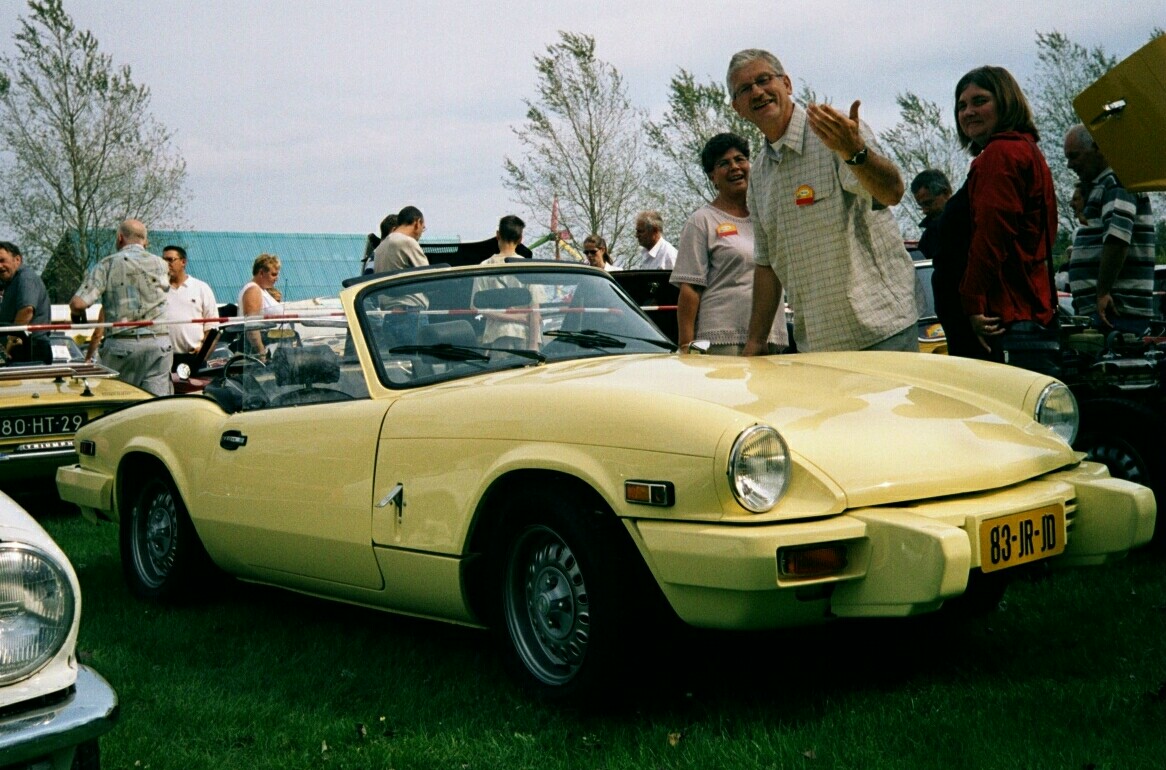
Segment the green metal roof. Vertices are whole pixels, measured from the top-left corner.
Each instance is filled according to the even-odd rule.
[[[281,268],[277,285],[286,301],[338,295],[343,280],[358,274],[366,242],[366,235],[260,233],[150,230],[150,252],[160,255],[166,245],[182,246],[188,254],[187,273],[211,285],[219,304],[234,303],[242,287],[251,280],[251,269],[255,258],[262,253],[274,254],[280,258]]]
[[[150,230],[150,252],[160,255],[166,245],[179,245],[188,252],[187,273],[211,285],[218,304],[234,303],[240,290],[251,278],[251,269],[254,259],[263,252],[279,256],[281,265],[280,276],[276,285],[286,302],[338,295],[343,279],[359,275],[367,238],[364,234],[303,234]]]

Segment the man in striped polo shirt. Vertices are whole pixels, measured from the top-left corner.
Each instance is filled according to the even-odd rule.
[[[1064,152],[1068,165],[1080,179],[1086,196],[1083,216],[1087,223],[1075,232],[1069,268],[1070,288],[1077,314],[1091,316],[1100,323],[1100,328],[1139,333],[1145,332],[1148,319],[1153,318],[1153,287],[1156,244],[1156,233],[1148,195],[1131,192],[1124,188],[1084,125],[1078,124],[1069,129],[1064,140]]]

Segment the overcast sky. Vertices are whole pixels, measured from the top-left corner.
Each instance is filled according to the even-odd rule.
[[[798,89],[803,81],[839,105],[862,98],[864,118],[879,132],[897,122],[895,96],[910,90],[947,108],[956,79],[981,63],[1006,66],[1025,84],[1035,68],[1035,32],[1061,31],[1077,43],[1123,57],[1145,44],[1153,27],[1166,25],[1162,2],[1115,0],[1105,3],[1052,0],[987,0],[961,4],[937,0],[713,2],[676,0],[620,0],[616,2],[486,2],[350,0],[65,0],[65,7],[79,27],[93,32],[116,64],[130,64],[135,80],[152,89],[152,114],[170,128],[188,169],[190,201],[184,224],[196,230],[365,233],[375,229],[383,215],[411,203],[424,211],[430,236],[489,237],[502,213],[523,213],[502,183],[504,157],[521,158],[512,128],[521,124],[536,83],[532,57],[557,40],[558,29],[591,34],[597,39],[597,54],[621,71],[633,101],[658,119],[666,105],[668,80],[682,67],[701,79],[722,78],[730,55],[741,48],[764,47],[778,55]],[[21,0],[0,1],[0,45],[10,54],[18,17],[29,12]],[[528,223],[528,233],[545,233],[545,223]]]

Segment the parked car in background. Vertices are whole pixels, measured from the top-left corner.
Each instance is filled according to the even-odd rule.
[[[74,768],[95,770],[100,767],[99,737],[113,727],[118,714],[118,702],[114,690],[96,671],[77,662],[76,647],[81,611],[81,592],[75,572],[65,555],[30,515],[10,498],[0,492],[0,767],[25,770]]]
[[[606,272],[584,266],[528,261],[489,266],[421,268],[358,279],[339,295],[344,314],[253,321],[256,332],[277,326],[288,333],[265,361],[237,353],[201,394],[148,401],[93,421],[76,434],[79,463],[58,470],[59,493],[90,517],[118,522],[123,572],[131,592],[148,600],[166,600],[207,591],[210,570],[371,607],[493,629],[507,667],[523,685],[548,698],[594,694],[632,670],[676,618],[692,626],[725,629],[775,628],[849,617],[898,617],[937,610],[957,596],[995,603],[1007,582],[1030,566],[1101,564],[1150,539],[1156,509],[1149,489],[1109,477],[1103,465],[1081,461],[1069,444],[1077,428],[1076,404],[1063,385],[1046,376],[1012,367],[939,356],[892,353],[826,353],[749,358],[681,355]]]
[[[51,480],[58,466],[74,462],[76,457],[72,438],[76,430],[90,421],[126,405],[151,398],[149,393],[115,379],[116,372],[101,365],[73,360],[49,365],[0,366],[0,487],[11,494],[25,491],[31,482]],[[53,338],[54,353],[64,347],[63,355],[74,356],[67,341]]]
[[[50,335],[50,343],[54,364],[65,364],[84,361],[84,353],[75,340],[64,331],[52,331]]]

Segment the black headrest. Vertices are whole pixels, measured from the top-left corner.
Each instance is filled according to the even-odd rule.
[[[428,345],[447,344],[455,346],[472,347],[479,345],[479,341],[470,322],[466,320],[458,320],[429,324],[418,329],[417,341],[418,345]]]
[[[280,386],[297,385],[329,384],[338,382],[340,375],[340,364],[338,356],[331,348],[325,345],[311,345],[304,347],[281,346],[275,350],[271,366],[276,378],[276,384]]]
[[[475,308],[496,309],[502,309],[516,307],[526,308],[531,307],[532,299],[530,290],[525,287],[504,287],[506,288],[484,289],[474,293],[472,303]]]

